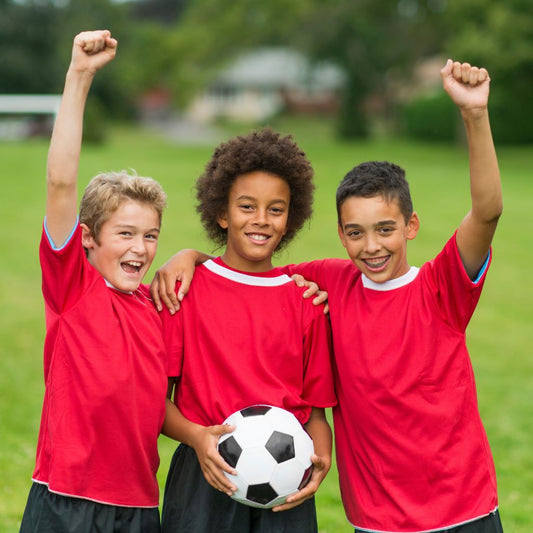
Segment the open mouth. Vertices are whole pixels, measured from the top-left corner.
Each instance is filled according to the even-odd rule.
[[[143,265],[143,263],[142,262],[134,261],[128,261],[127,262],[123,262],[121,263],[121,267],[126,273],[135,274],[133,273],[138,273],[141,269]]]
[[[390,254],[389,256],[374,258],[367,258],[362,260],[370,271],[378,271],[382,269],[386,266],[390,259]]]
[[[270,236],[264,234],[248,233],[247,232],[247,237],[254,241],[259,242],[263,242],[268,240],[269,238],[270,240]]]

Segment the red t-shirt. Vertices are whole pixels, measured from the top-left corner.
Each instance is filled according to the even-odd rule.
[[[291,412],[303,423],[307,422],[312,407],[330,407],[336,403],[332,376],[329,326],[322,307],[302,298],[302,290],[288,277],[276,269],[263,274],[250,274],[229,269],[218,259],[209,261],[197,268],[190,290],[183,302],[181,310],[173,316],[166,312],[162,313],[164,338],[169,355],[169,376],[179,376],[176,403],[185,417],[194,422],[204,425],[220,424],[233,412],[253,404],[268,404],[284,408]]]
[[[337,462],[343,503],[349,520],[354,526],[363,530],[382,532],[420,532],[454,526],[487,515],[497,507],[496,477],[488,441],[479,415],[473,371],[465,341],[465,330],[478,301],[485,278],[486,266],[477,282],[472,282],[464,271],[454,236],[435,259],[397,279],[381,284],[372,283],[348,260],[323,260],[287,267],[287,271],[300,273],[328,291],[334,347],[338,404],[334,411]]]
[[[81,232],[78,226],[69,241],[60,250],[54,250],[43,231],[40,249],[46,322],[46,337],[44,351],[45,393],[33,481],[47,485],[52,492],[120,506],[155,507],[160,503],[156,473],[159,463],[157,443],[165,412],[167,358],[162,338],[160,321],[145,286],[132,293],[124,293],[109,287],[101,275],[87,261],[81,242]]]

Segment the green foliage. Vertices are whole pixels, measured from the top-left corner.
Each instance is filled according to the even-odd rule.
[[[533,3],[526,0],[509,0],[505,2],[485,2],[481,0],[450,0],[447,16],[453,21],[460,21],[447,44],[447,48],[453,56],[487,68],[493,81],[491,100],[491,117],[494,137],[497,144],[528,143],[533,141],[533,104],[530,94],[533,83]]]
[[[403,106],[400,112],[401,131],[410,138],[422,140],[435,141],[454,141],[458,130],[457,111],[447,94],[440,91],[433,95],[425,95],[415,99]]]
[[[51,2],[45,1],[26,5],[15,3],[3,2],[0,6],[0,93],[44,93],[53,91],[60,71],[55,60],[56,22],[58,11]]]

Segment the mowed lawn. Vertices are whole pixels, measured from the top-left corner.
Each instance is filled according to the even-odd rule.
[[[531,352],[533,238],[531,216],[533,152],[532,147],[508,148],[498,148],[504,189],[505,208],[494,244],[494,259],[480,303],[468,330],[469,346],[476,374],[480,408],[495,459],[498,476],[501,514],[506,532],[529,533],[533,530],[533,359]],[[0,237],[0,309],[0,515],[0,532],[17,532],[30,483],[43,394],[42,357],[44,322],[37,251],[43,215],[48,139],[23,142],[0,142],[2,181],[0,204],[4,228]],[[345,254],[337,238],[334,193],[339,180],[353,165],[368,159],[391,160],[405,167],[411,185],[415,207],[421,219],[421,231],[410,245],[409,260],[415,266],[436,255],[469,208],[468,164],[465,147],[390,141],[346,143],[335,142],[327,127],[320,124],[283,123],[278,126],[284,132],[292,131],[315,167],[317,185],[314,218],[290,247],[275,260],[284,263]],[[189,146],[177,144],[145,131],[114,128],[105,146],[84,146],[81,163],[81,189],[94,174],[104,170],[130,168],[161,181],[170,197],[155,265],[161,265],[173,252],[187,246],[211,251],[195,213],[194,184],[214,146]],[[341,507],[335,465],[319,491],[317,500],[321,533],[351,532]],[[174,444],[162,436],[160,479],[162,487]]]

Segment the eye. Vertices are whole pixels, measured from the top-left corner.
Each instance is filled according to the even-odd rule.
[[[384,226],[386,227],[383,227],[378,230],[380,234],[386,235],[392,233],[394,230],[394,228],[389,226]]]
[[[120,235],[127,237],[133,236],[132,235],[132,233],[128,231],[124,230],[125,231],[120,231],[119,234]]]
[[[348,238],[355,239],[362,237],[362,232],[358,230],[351,230],[346,234]]]
[[[239,208],[243,210],[248,211],[253,209],[253,206],[250,204],[241,204],[240,203]]]
[[[273,214],[278,215],[280,215],[284,213],[285,212],[284,208],[280,207],[272,207],[270,210]]]
[[[150,233],[150,234],[145,235],[145,238],[149,240],[157,241],[158,240],[158,236],[159,235]]]

